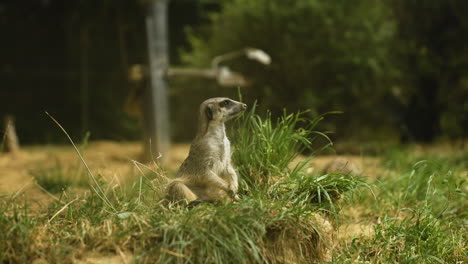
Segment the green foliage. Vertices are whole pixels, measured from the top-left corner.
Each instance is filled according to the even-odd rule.
[[[426,206],[430,203],[430,207],[434,214],[443,213],[446,217],[450,216],[461,217],[459,207],[462,203],[466,205],[466,192],[465,188],[466,180],[466,163],[467,151],[461,151],[447,155],[428,154],[408,155],[408,151],[395,150],[390,152],[386,161],[384,162],[388,167],[399,170],[398,177],[393,177],[386,182],[382,187],[382,195],[387,196],[388,200],[393,202],[398,208],[411,207],[415,205]]]
[[[12,197],[10,198],[2,196],[0,200],[0,262],[5,263],[26,263],[31,261],[28,257],[33,242],[33,231],[36,227],[38,223],[36,218],[28,216],[29,208],[24,204]]]
[[[344,110],[348,118],[341,120],[340,128],[349,127],[350,123],[371,123],[376,120],[381,121],[386,114],[382,109],[380,99],[388,90],[390,81],[398,72],[393,68],[390,54],[391,41],[395,33],[395,23],[390,18],[390,9],[381,1],[337,1],[305,0],[283,1],[257,0],[235,0],[225,2],[221,13],[212,15],[212,24],[207,33],[192,34],[190,38],[193,49],[183,55],[186,62],[192,65],[206,66],[214,56],[249,46],[262,49],[272,56],[272,65],[266,66],[244,59],[226,62],[229,66],[242,72],[254,81],[252,87],[244,91],[247,99],[258,98],[263,109],[271,109],[274,115],[280,115],[284,107],[291,110],[309,109],[313,115],[333,109]]]
[[[206,67],[215,56],[249,46],[262,49],[272,56],[272,65],[266,66],[244,59],[226,62],[230,67],[243,73],[253,81],[253,89],[246,89],[246,98],[261,98],[260,104],[267,109],[271,109],[274,115],[279,115],[283,107],[293,110],[310,109],[313,114],[327,111],[331,108],[345,111],[344,119],[325,124],[327,129],[337,131],[348,136],[353,135],[361,139],[377,138],[381,132],[387,135],[400,132],[402,140],[429,141],[440,135],[448,137],[462,137],[467,135],[467,117],[468,83],[467,78],[468,60],[465,36],[468,32],[468,21],[462,11],[468,7],[464,1],[426,1],[422,4],[418,1],[384,1],[362,0],[353,1],[297,0],[274,1],[266,0],[233,0],[223,2],[221,11],[211,15],[211,26],[190,30],[189,39],[193,49],[181,55],[188,64]],[[424,10],[424,17],[419,15]]]
[[[336,173],[324,175],[306,173],[307,166],[316,154],[333,144],[326,135],[314,130],[323,117],[323,115],[311,120],[306,117],[307,112],[298,112],[294,114],[289,114],[284,110],[283,115],[274,121],[269,111],[264,119],[256,113],[258,104],[254,103],[250,110],[238,119],[232,130],[232,135],[234,150],[232,157],[237,169],[241,183],[241,192],[263,191],[269,194],[270,198],[282,201],[286,200],[298,207],[311,207],[319,209],[336,211],[336,204],[343,194],[348,194],[363,187],[371,187],[358,177]],[[314,150],[313,143],[318,137],[327,139],[328,143]],[[299,159],[299,153],[308,153],[308,158]],[[295,161],[297,165],[292,166]]]
[[[169,6],[169,25],[170,61],[178,65],[182,61],[191,66],[207,68],[214,56],[250,46],[263,49],[272,56],[272,65],[266,66],[244,59],[226,62],[231,68],[244,74],[253,84],[244,91],[249,102],[259,97],[262,109],[271,109],[274,117],[281,115],[283,107],[294,111],[309,109],[313,115],[333,109],[346,111],[340,120],[326,120],[326,130],[340,131],[343,136],[355,135],[361,139],[374,139],[382,136],[378,132],[389,134],[399,130],[410,140],[432,140],[435,136],[464,137],[468,136],[468,51],[467,47],[468,19],[463,11],[468,9],[467,2],[460,0],[395,1],[355,0],[222,0],[173,0]],[[114,0],[83,0],[64,5],[30,3],[35,12],[16,1],[6,4],[3,9],[6,14],[0,28],[8,41],[1,42],[0,55],[3,61],[1,98],[9,98],[0,104],[0,113],[13,113],[17,118],[18,135],[22,143],[57,142],[56,136],[44,120],[42,112],[45,108],[62,120],[74,135],[92,130],[95,139],[138,139],[140,132],[137,120],[128,118],[123,108],[129,94],[145,97],[141,90],[131,87],[147,87],[147,78],[138,85],[128,84],[127,71],[132,64],[146,64],[147,53],[145,15],[146,0],[136,1]],[[173,137],[177,140],[189,140],[191,136],[185,126],[195,127],[195,119],[187,118],[200,101],[212,96],[231,95],[229,90],[220,90],[213,80],[198,81],[191,78],[171,80],[171,118],[174,122]],[[47,59],[30,60],[39,55]],[[180,59],[177,53],[184,48]]]
[[[350,250],[348,254],[336,257],[341,263],[354,263],[351,259],[376,263],[457,263],[461,262],[468,257],[468,255],[462,249],[467,238],[464,234],[464,228],[460,229],[454,227],[435,217],[423,208],[412,213],[412,215],[402,220],[388,217],[387,216],[380,219],[381,223],[377,224],[374,228],[375,234],[370,238],[358,238],[354,240],[350,246]]]
[[[466,16],[461,10],[468,8],[467,2],[454,0],[444,1],[427,1],[422,2],[410,0],[412,1],[388,1],[389,5],[393,10],[399,34],[394,49],[394,53],[397,58],[398,66],[402,69],[399,84],[403,92],[408,110],[407,117],[410,121],[407,126],[412,132],[413,139],[421,139],[430,140],[439,133],[448,137],[462,137],[467,135],[468,109],[466,103],[468,99],[468,89],[466,75],[468,71],[468,50],[465,44],[467,40],[463,37],[468,35],[468,20]],[[424,9],[424,16],[419,16]]]
[[[287,114],[284,109],[282,116],[276,119],[276,121],[272,120],[271,113],[267,111],[267,117],[264,119],[255,113],[258,105],[254,103],[250,110],[241,117],[234,126],[232,133],[233,145],[235,149],[232,157],[242,180],[250,187],[257,185],[270,184],[273,180],[286,175],[290,172],[289,165],[301,153],[305,151],[312,152],[311,157],[317,150],[312,150],[312,144],[318,136],[322,136],[328,139],[327,136],[314,130],[318,122],[324,118],[320,116],[314,120],[308,120],[305,116],[306,112],[298,112],[294,114]],[[322,148],[327,148],[332,142]]]
[[[369,199],[354,200],[357,206],[369,206],[373,212],[379,215],[379,220],[374,226],[374,233],[369,236],[355,237],[350,243],[345,245],[334,257],[334,263],[355,263],[359,261],[375,263],[459,263],[468,257],[465,249],[467,238],[464,223],[466,216],[466,163],[460,162],[460,158],[466,157],[466,151],[457,152],[444,155],[428,153],[419,153],[407,149],[403,150],[392,150],[384,160],[384,164],[391,168],[393,173],[381,179],[378,185],[377,200]]]
[[[290,180],[278,183],[274,187],[272,193],[272,197],[279,199],[285,199],[299,206],[304,206],[304,203],[312,203],[322,210],[326,210],[337,214],[337,206],[340,199],[344,198],[344,195],[350,196],[355,192],[361,193],[364,190],[361,188],[368,188],[372,193],[371,186],[368,184],[360,177],[338,173],[333,173],[322,175],[312,175],[301,172],[294,173],[294,171]]]

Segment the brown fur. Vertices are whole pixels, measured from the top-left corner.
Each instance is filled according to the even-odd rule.
[[[176,179],[171,182],[167,188],[167,198],[171,201],[176,202],[181,200],[185,200],[189,202],[196,201],[215,201],[223,199],[237,199],[238,182],[237,175],[231,163],[230,142],[226,136],[224,123],[239,114],[246,109],[246,105],[227,98],[212,98],[205,101],[200,105],[199,114],[199,125],[196,137],[191,145],[189,155],[179,169]]]

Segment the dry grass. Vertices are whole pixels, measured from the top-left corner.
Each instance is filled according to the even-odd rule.
[[[119,263],[132,257],[139,260],[170,259],[181,261],[194,254],[189,246],[180,248],[171,242],[150,259],[145,255],[150,246],[161,239],[158,230],[151,234],[144,234],[149,230],[160,228],[159,224],[169,225],[175,221],[186,221],[190,219],[198,219],[197,225],[203,228],[203,222],[212,220],[212,214],[227,215],[225,221],[241,221],[250,217],[264,220],[263,222],[249,221],[260,226],[239,225],[239,234],[256,230],[252,235],[258,238],[245,247],[258,246],[257,253],[248,258],[274,262],[309,260],[310,263],[325,257],[325,244],[322,229],[330,228],[323,222],[312,220],[317,218],[311,210],[308,219],[298,215],[290,205],[282,204],[265,204],[264,197],[261,204],[257,204],[258,198],[225,209],[221,206],[196,209],[189,218],[187,210],[180,214],[182,209],[162,207],[151,201],[157,201],[153,191],[157,189],[154,172],[142,167],[143,175],[131,160],[130,152],[137,156],[139,147],[137,143],[126,143],[96,142],[90,144],[85,151],[85,157],[91,168],[102,175],[102,180],[112,203],[121,205],[135,198],[139,177],[144,175],[143,197],[139,208],[121,207],[120,212],[131,211],[130,216],[120,221],[116,221],[119,217],[105,216],[109,213],[89,190],[74,187],[56,194],[47,193],[36,185],[30,171],[38,168],[39,164],[43,166],[55,166],[56,159],[67,170],[77,168],[77,161],[70,147],[49,146],[42,150],[37,147],[25,148],[21,154],[21,159],[13,159],[7,155],[0,156],[0,161],[6,162],[13,173],[0,175],[7,178],[18,187],[14,189],[5,187],[3,191],[2,205],[5,228],[14,228],[16,233],[8,234],[24,237],[18,242],[13,243],[11,236],[5,237],[7,251],[3,253],[15,257],[7,259],[20,262],[25,261],[54,261],[60,259],[65,262],[86,263],[100,263],[100,261],[113,261]],[[178,166],[188,151],[188,145],[177,145],[172,155],[174,164],[169,164],[169,168]],[[152,215],[168,213],[168,222],[154,222]],[[34,211],[30,208],[31,200],[27,198],[36,192]],[[231,220],[229,212],[236,212],[236,218]],[[255,207],[255,213],[263,212],[260,216],[251,215]],[[196,237],[200,238],[204,232],[202,228]],[[13,200],[9,198],[12,193],[17,193]],[[188,241],[195,239],[189,232]],[[185,220],[174,218],[185,215]],[[231,244],[239,238],[232,237]],[[296,219],[293,224],[289,223],[292,219]],[[179,239],[176,231],[174,238]],[[214,258],[214,262],[222,260]],[[246,252],[239,255],[246,256]],[[220,226],[221,230],[226,227]]]
[[[66,168],[77,168],[77,158],[69,146],[47,146],[27,147],[16,156],[0,154],[0,189],[3,193],[0,224],[5,231],[2,238],[3,261],[23,262],[44,263],[144,263],[164,260],[179,263],[199,260],[215,248],[236,252],[234,256],[223,256],[234,261],[284,263],[302,263],[320,259],[334,263],[356,263],[359,259],[377,263],[388,263],[390,259],[402,261],[406,253],[421,255],[408,263],[432,263],[462,260],[466,255],[463,233],[459,231],[463,222],[463,207],[466,208],[466,186],[459,180],[468,177],[466,165],[462,163],[466,153],[444,147],[443,153],[438,146],[433,150],[426,146],[422,152],[418,146],[386,155],[382,158],[359,156],[345,156],[363,168],[368,181],[376,184],[375,192],[378,197],[375,201],[370,192],[357,193],[338,204],[340,211],[329,222],[312,207],[304,211],[288,201],[272,200],[271,195],[281,197],[277,192],[264,196],[261,192],[245,194],[240,204],[206,205],[190,210],[182,208],[168,208],[158,203],[156,177],[152,171],[143,168],[143,186],[140,192],[139,180],[142,175],[131,161],[139,156],[140,145],[136,143],[94,142],[86,148],[85,157],[92,170],[102,175],[101,180],[111,201],[119,209],[117,214],[110,213],[88,188],[80,191],[74,188],[51,196],[36,186],[29,172],[42,166],[54,166],[56,158]],[[167,166],[169,174],[181,163],[188,151],[188,144],[181,144],[172,149],[171,160]],[[303,169],[306,174],[317,174],[333,156],[317,156]],[[422,190],[417,193],[413,191],[399,194],[399,189],[404,190],[412,170],[416,170],[412,177],[422,183],[406,190]],[[418,240],[420,229],[413,225],[418,218],[429,231],[427,241]],[[414,163],[423,159],[435,161],[424,167],[413,168]],[[214,230],[223,240],[210,242],[210,237],[206,230]],[[431,195],[420,198],[429,188],[423,180],[435,174],[429,187]],[[394,242],[384,234],[404,235]],[[213,255],[210,262],[222,262],[222,255]],[[438,208],[444,203],[448,205],[441,215]],[[445,197],[450,197],[451,203],[439,202]],[[223,216],[222,221],[212,222],[219,215]],[[191,225],[200,226],[195,230],[185,228]],[[235,251],[234,245],[242,245],[240,251]],[[453,183],[459,194],[449,188]],[[199,244],[207,245],[201,252]],[[414,211],[420,206],[425,211]],[[434,248],[439,243],[442,247]]]

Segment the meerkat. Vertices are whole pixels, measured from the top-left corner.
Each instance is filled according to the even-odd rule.
[[[224,198],[238,200],[238,177],[231,163],[231,153],[230,142],[226,136],[225,127],[225,122],[240,114],[247,108],[246,104],[232,100],[228,98],[217,97],[206,100],[200,105],[199,112],[199,121],[197,134],[191,145],[188,157],[184,161],[178,171],[175,179],[167,185],[167,198],[173,202],[184,200],[188,202],[199,201],[216,201]]]

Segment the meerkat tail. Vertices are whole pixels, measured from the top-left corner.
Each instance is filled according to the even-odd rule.
[[[170,201],[174,201],[187,200],[187,202],[191,202],[197,200],[198,197],[182,182],[176,180],[172,182],[167,186],[167,197]]]

